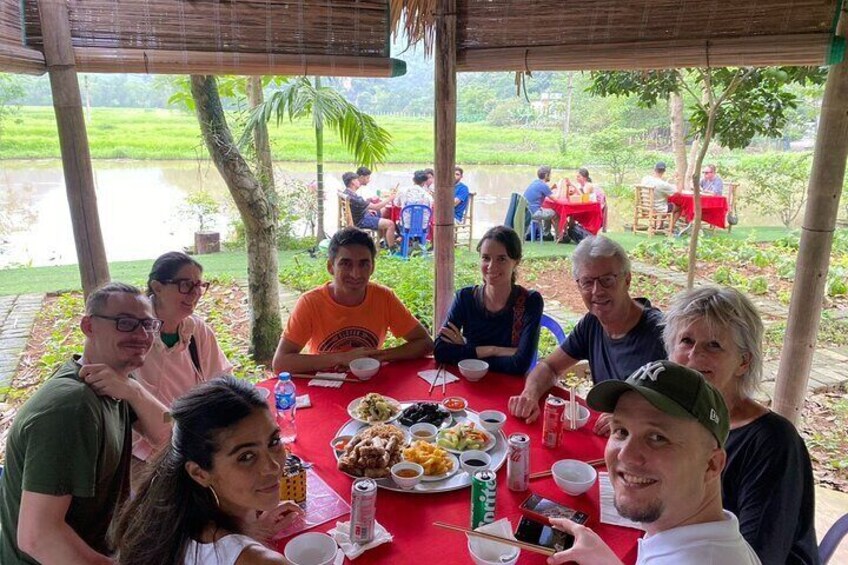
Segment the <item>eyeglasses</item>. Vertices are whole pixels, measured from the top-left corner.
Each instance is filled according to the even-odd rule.
[[[140,326],[148,333],[157,333],[163,324],[162,320],[151,318],[138,319],[131,317],[126,317],[118,316],[118,317],[93,314],[90,316],[98,318],[114,321],[118,331],[127,333],[134,332]]]
[[[161,283],[166,284],[172,284],[177,285],[179,293],[187,295],[193,292],[195,288],[199,288],[202,296],[209,288],[211,283],[209,282],[201,281],[195,282],[189,279],[171,279],[169,280],[162,280]]]
[[[575,280],[581,290],[588,291],[593,290],[596,281],[602,288],[607,289],[611,288],[616,284],[618,277],[622,274],[609,274],[598,277],[582,277]]]

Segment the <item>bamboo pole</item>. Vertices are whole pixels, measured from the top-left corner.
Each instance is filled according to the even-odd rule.
[[[406,74],[405,61],[384,57],[327,55],[219,52],[185,51],[149,49],[119,49],[84,47],[76,47],[75,52],[76,66],[82,72],[117,73],[175,74],[306,75],[361,77],[396,77]]]
[[[439,0],[436,11],[435,41],[435,137],[435,181],[436,185],[434,238],[435,260],[435,306],[433,332],[437,332],[442,327],[454,293],[454,191],[455,182],[454,175],[456,139],[456,0]]]
[[[99,286],[111,280],[100,226],[94,182],[79,85],[76,73],[67,6],[63,0],[37,0],[43,36],[45,61],[49,75],[60,143],[65,181],[83,290],[86,296]]]
[[[830,67],[823,97],[807,199],[796,266],[795,283],[793,287],[785,336],[778,371],[773,409],[796,424],[802,408],[816,344],[816,340],[840,196],[842,192],[848,154],[848,115],[845,110],[848,105],[848,61]],[[843,15],[840,21],[840,34],[844,32],[846,21]]]

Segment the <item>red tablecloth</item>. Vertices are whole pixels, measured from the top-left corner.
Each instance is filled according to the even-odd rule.
[[[592,234],[596,235],[603,225],[603,214],[602,207],[600,202],[570,202],[566,199],[556,199],[546,198],[542,204],[542,208],[549,208],[555,210],[559,218],[558,234],[561,236],[570,216],[577,221]]]
[[[726,219],[728,211],[728,202],[726,197],[719,195],[711,195],[701,194],[702,214],[702,220],[705,222],[722,229],[726,228]],[[688,193],[676,193],[668,196],[668,201],[678,205],[681,209],[681,215],[685,218],[687,222],[692,222],[694,218],[694,194]]]
[[[415,562],[424,563],[470,563],[465,535],[437,529],[432,523],[439,520],[468,527],[470,518],[470,488],[429,495],[393,492],[380,489],[377,498],[377,520],[393,534],[394,541],[369,551],[356,559],[355,564]],[[364,383],[346,383],[339,389],[308,387],[306,380],[297,380],[298,392],[310,394],[312,407],[297,412],[298,437],[292,452],[314,463],[314,469],[336,491],[349,501],[352,479],[338,471],[330,442],[340,427],[350,419],[345,408],[353,398],[375,391],[402,401],[428,399],[428,384],[416,375],[419,370],[436,368],[432,358],[384,365],[376,376]],[[549,469],[554,461],[564,458],[595,459],[603,456],[605,439],[595,436],[591,430],[597,414],[593,414],[588,424],[580,430],[566,432],[564,446],[556,450],[545,449],[541,443],[541,422],[528,425],[510,416],[503,429],[504,433],[525,432],[531,436],[531,472]],[[560,491],[550,477],[531,482],[531,491],[589,514],[589,524],[627,564],[635,562],[638,530],[599,524],[599,493],[597,484],[586,494],[574,498]],[[524,379],[490,372],[481,382],[471,383],[464,379],[447,385],[447,395],[460,395],[467,399],[472,410],[497,409],[506,412],[508,396],[520,393]],[[519,505],[530,493],[516,493],[507,489],[505,464],[497,473],[497,518],[508,517],[515,528],[520,516]],[[545,564],[545,557],[524,551],[518,563],[525,564]],[[443,397],[438,386],[430,398],[438,402]],[[333,522],[316,527],[315,531],[326,531],[335,526]],[[259,385],[271,388],[274,381],[269,379]],[[282,540],[278,547],[281,552],[287,540]],[[459,377],[458,368],[452,367],[451,371]]]

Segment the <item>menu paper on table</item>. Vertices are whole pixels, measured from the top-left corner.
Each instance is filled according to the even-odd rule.
[[[626,527],[637,529],[644,531],[645,529],[641,524],[630,520],[621,516],[616,509],[614,505],[614,492],[610,481],[608,472],[600,472],[598,480],[600,493],[600,519],[601,523]]]
[[[307,501],[301,506],[304,510],[304,516],[302,520],[298,520],[287,528],[276,534],[273,539],[278,540],[314,527],[349,513],[351,506],[310,468],[307,472]]]

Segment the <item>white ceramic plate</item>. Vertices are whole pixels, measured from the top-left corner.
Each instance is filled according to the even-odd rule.
[[[401,406],[399,402],[391,397],[383,396],[386,401],[393,404],[397,409],[394,415],[385,420],[367,420],[362,418],[357,415],[356,410],[360,403],[365,397],[360,397],[355,399],[350,402],[347,408],[348,413],[352,419],[362,423],[371,425],[392,422],[399,417],[401,410]]]
[[[496,442],[496,437],[478,425],[476,429],[486,435],[487,439],[486,443],[482,447],[476,448],[470,448],[463,450],[459,450],[444,446],[438,444],[438,439],[442,437],[444,433],[453,429],[454,428],[448,428],[450,429],[440,431],[437,435],[437,440],[436,445],[449,452],[455,454],[461,454],[465,451],[477,449],[481,451],[487,452],[495,446]]]

